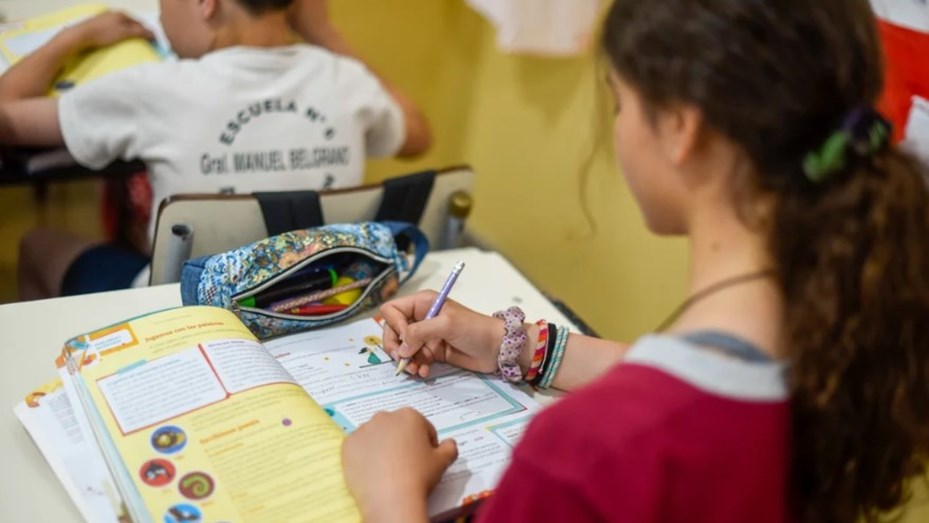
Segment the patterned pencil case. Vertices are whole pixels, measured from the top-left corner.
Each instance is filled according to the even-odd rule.
[[[223,253],[189,260],[184,263],[180,280],[183,305],[210,305],[226,308],[234,312],[255,335],[262,339],[311,329],[337,323],[380,304],[395,294],[401,284],[411,277],[428,251],[428,241],[421,231],[411,224],[398,222],[366,222],[355,224],[330,225],[284,233]],[[412,257],[398,248],[397,243],[402,238],[413,247]]]

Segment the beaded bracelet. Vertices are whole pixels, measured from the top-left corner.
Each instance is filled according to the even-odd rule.
[[[531,383],[538,374],[548,347],[548,323],[543,320],[539,320],[536,324],[539,329],[539,335],[536,349],[533,355],[529,369],[524,380]]]
[[[547,325],[548,335],[545,352],[537,374],[530,382],[531,386],[539,387],[551,364],[551,357],[553,353],[558,331],[558,328],[555,324],[549,323]]]
[[[558,330],[558,335],[554,349],[551,358],[551,364],[547,370],[545,377],[539,385],[543,388],[550,388],[552,384],[563,359],[568,339],[569,333],[568,328],[563,328]]]
[[[527,340],[526,330],[524,325],[525,315],[522,310],[515,306],[503,311],[494,312],[493,317],[505,319],[505,331],[498,357],[498,365],[501,376],[507,381],[515,383],[522,381],[523,377],[518,362],[519,355]]]

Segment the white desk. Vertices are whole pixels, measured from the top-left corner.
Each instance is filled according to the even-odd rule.
[[[0,521],[61,522],[81,520],[76,509],[24,429],[13,414],[12,409],[30,390],[57,377],[53,362],[64,341],[75,335],[148,312],[180,305],[178,284],[0,306],[0,356],[3,362],[0,366],[0,456]],[[500,255],[473,249],[460,249],[429,254],[414,278],[402,288],[401,294],[410,294],[422,289],[439,289],[457,259],[465,261],[466,267],[451,295],[453,299],[475,309],[488,313],[516,304],[523,308],[529,319],[545,318],[563,325],[570,324],[564,316]]]

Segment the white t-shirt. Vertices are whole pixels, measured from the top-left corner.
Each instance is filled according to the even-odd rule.
[[[59,104],[60,125],[67,148],[80,164],[96,170],[117,159],[145,161],[153,190],[153,210],[166,197],[179,193],[197,193],[305,190],[352,186],[362,183],[366,156],[387,156],[395,154],[405,140],[404,114],[375,77],[359,62],[304,44],[278,48],[234,47],[215,51],[199,59],[145,65],[115,73],[79,87],[61,97]],[[153,236],[155,217],[154,211],[148,234]]]

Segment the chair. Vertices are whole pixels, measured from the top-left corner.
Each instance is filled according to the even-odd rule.
[[[297,223],[291,227],[281,227],[280,222],[269,228],[269,206],[260,200],[262,196],[317,195],[312,192],[237,194],[184,194],[172,196],[164,200],[159,207],[153,244],[150,283],[154,285],[179,281],[181,266],[186,259],[223,252],[287,230],[305,227],[306,223]],[[390,179],[382,183],[318,193],[318,222],[307,226],[323,223],[347,223],[380,219],[416,221],[434,249],[455,247],[470,205],[470,195],[475,175],[470,167],[458,166],[435,172],[430,193],[410,195],[391,190],[397,183],[420,174]],[[285,199],[282,204],[275,203],[270,206],[272,213],[288,206]],[[304,213],[302,206],[297,213]]]

